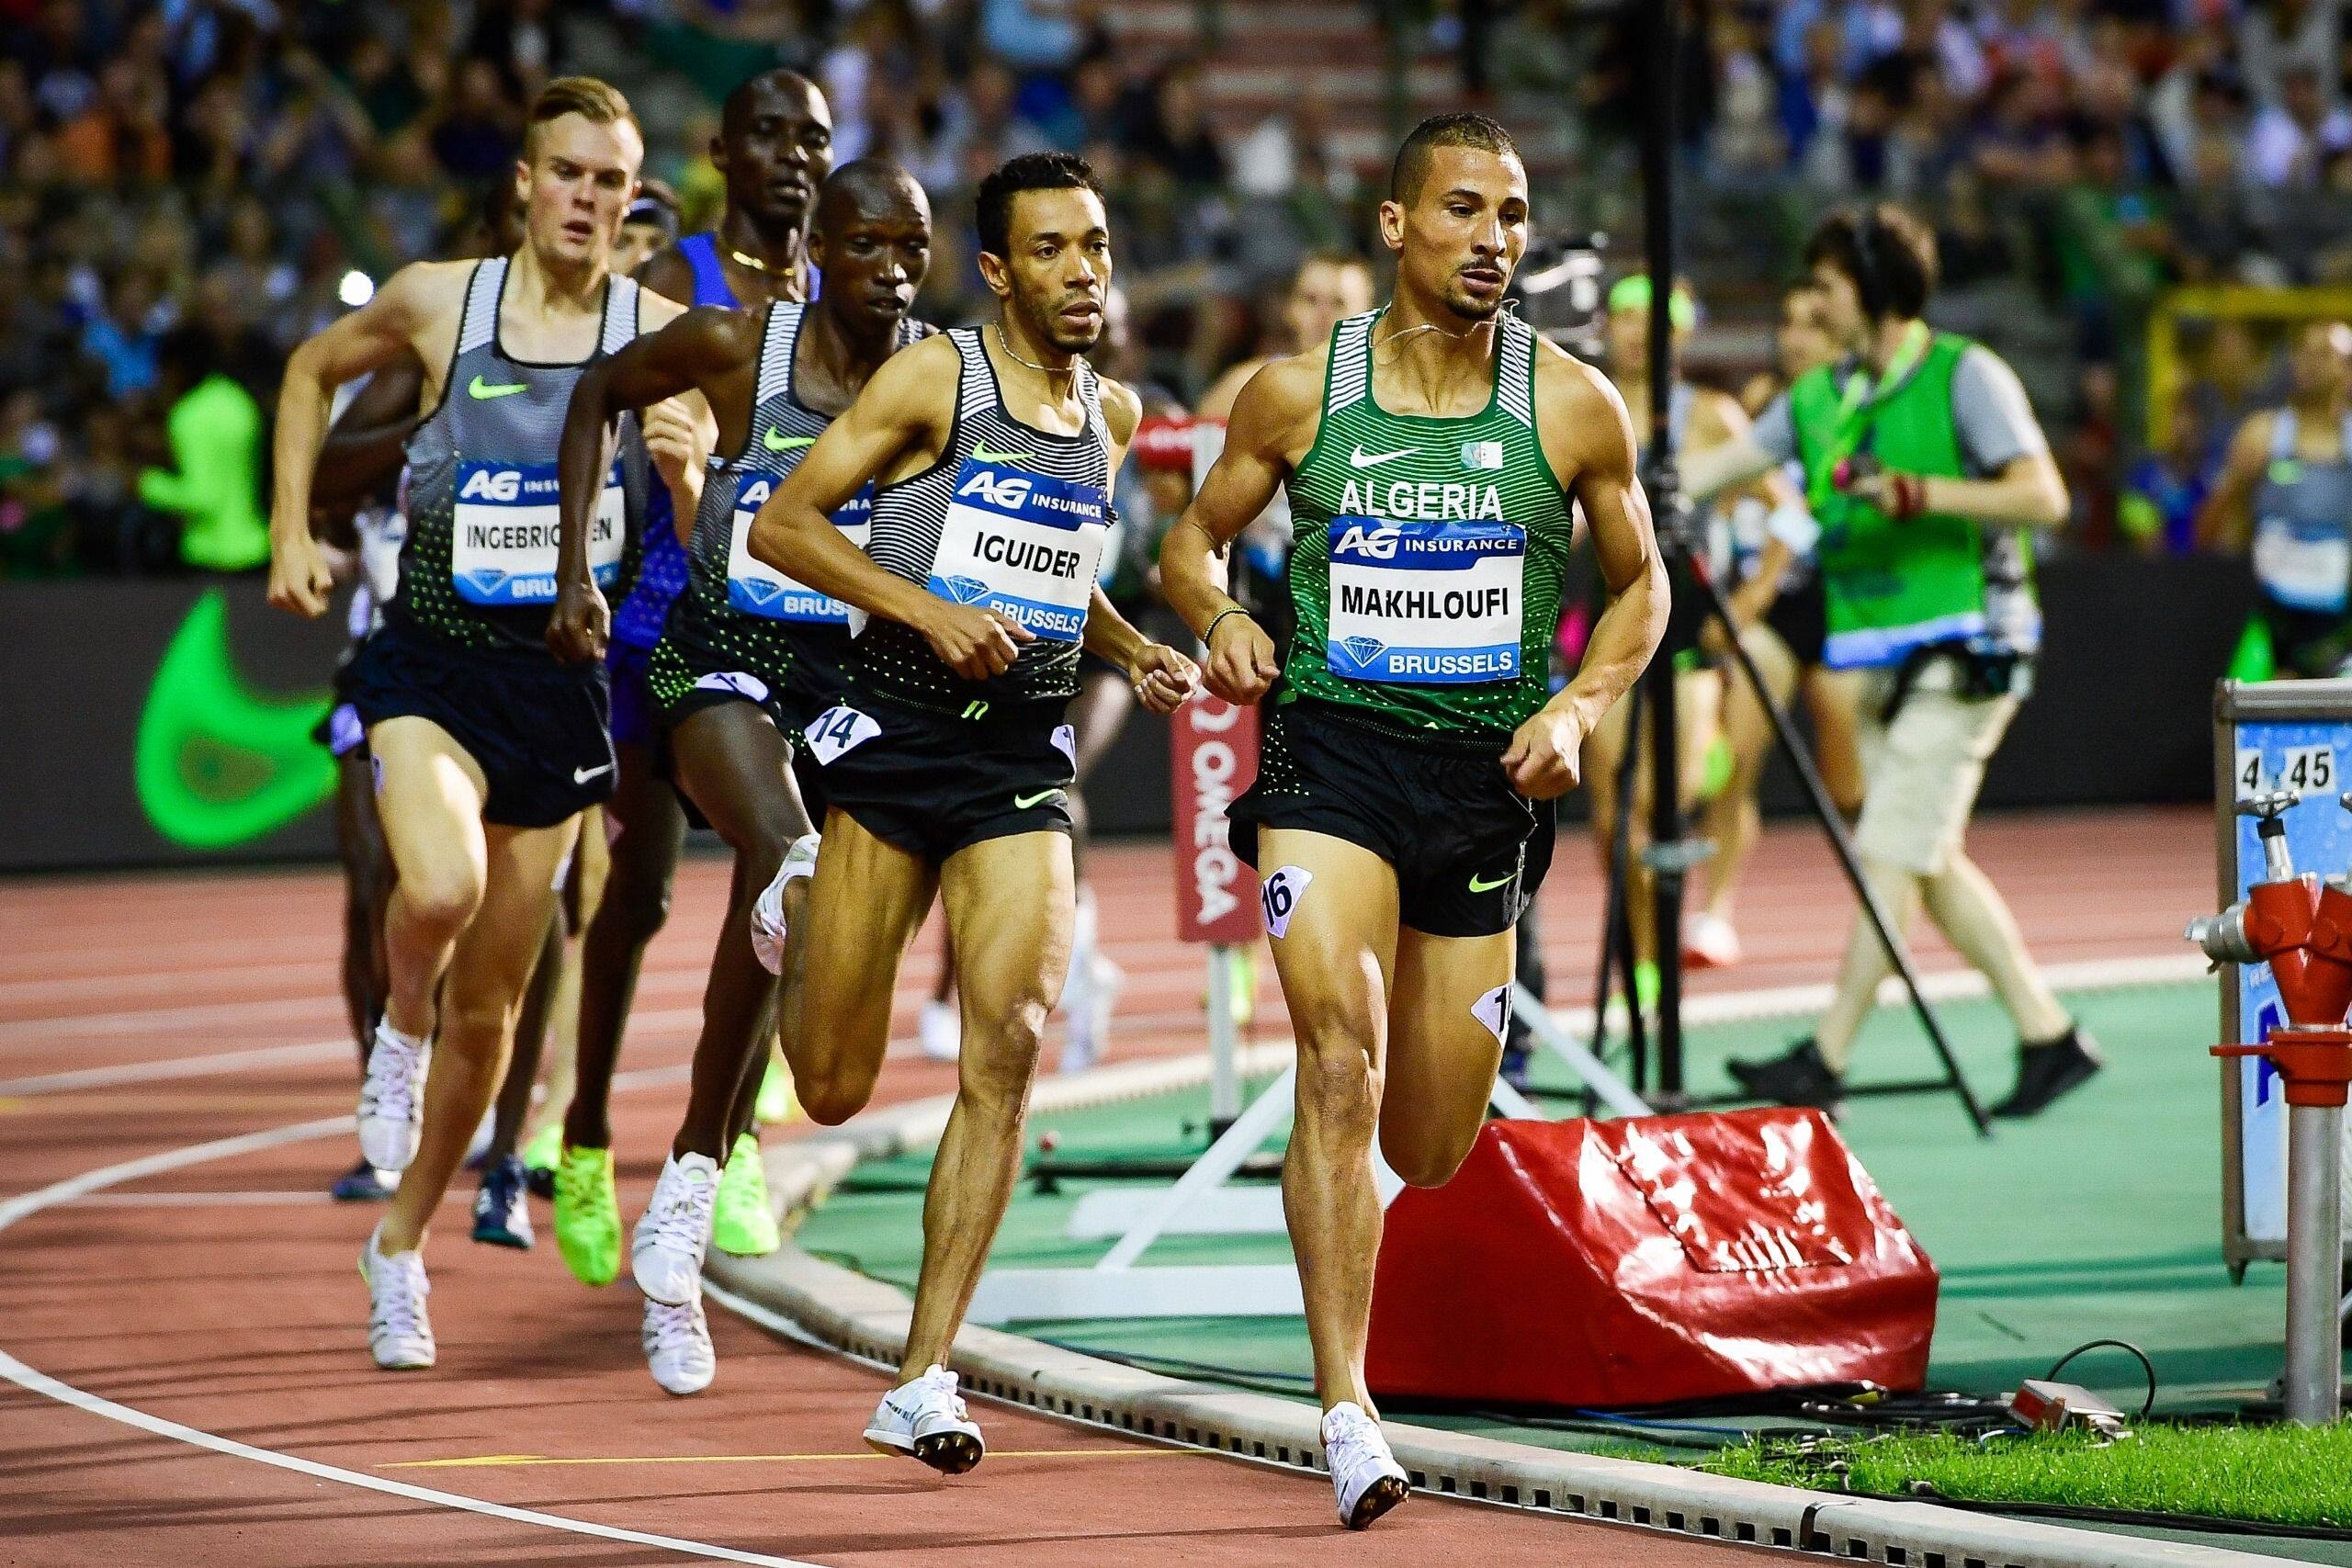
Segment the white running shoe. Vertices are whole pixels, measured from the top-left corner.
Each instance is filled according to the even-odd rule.
[[[1409,1495],[1409,1481],[1395,1459],[1375,1420],[1355,1403],[1338,1404],[1322,1416],[1321,1429],[1327,1464],[1334,1483],[1340,1518],[1351,1529],[1363,1529]]]
[[[933,999],[922,1004],[919,1021],[919,1043],[922,1053],[927,1058],[937,1061],[955,1061],[960,1055],[960,1012],[956,1002]]]
[[[385,1370],[421,1370],[434,1366],[437,1351],[425,1303],[431,1287],[418,1250],[385,1256],[379,1249],[380,1224],[370,1235],[360,1256],[359,1269],[372,1298],[368,1337],[375,1364]]]
[[[919,1378],[896,1388],[884,1397],[864,1434],[865,1441],[877,1451],[908,1455],[945,1474],[959,1474],[973,1469],[984,1458],[985,1447],[978,1427],[969,1419],[967,1405],[959,1394],[957,1375],[933,1364]]]
[[[1692,968],[1727,968],[1736,965],[1742,959],[1742,946],[1736,931],[1728,920],[1708,912],[1702,911],[1691,916],[1686,922],[1683,944],[1686,960]]]
[[[670,1306],[647,1299],[643,1310],[641,1341],[652,1378],[665,1392],[681,1397],[704,1392],[716,1378],[716,1356],[700,1296],[681,1306]]]
[[[719,1169],[708,1156],[694,1153],[666,1160],[647,1211],[635,1228],[632,1239],[632,1272],[642,1292],[654,1302],[669,1306],[684,1307],[698,1297],[701,1268],[712,1235]]]
[[[421,1134],[424,1092],[432,1050],[430,1042],[416,1040],[379,1022],[375,1034],[357,1105],[357,1133],[363,1154],[370,1165],[384,1170],[403,1171],[413,1160]]]
[[[750,917],[752,940],[757,960],[773,975],[781,976],[787,924],[783,908],[783,894],[790,880],[813,875],[822,836],[813,832],[797,839],[788,850],[775,878],[757,898]]]

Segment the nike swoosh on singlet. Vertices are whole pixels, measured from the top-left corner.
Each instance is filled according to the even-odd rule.
[[[332,703],[324,692],[284,696],[255,693],[239,677],[229,649],[226,597],[211,589],[192,605],[159,660],[141,713],[134,749],[134,785],[143,811],[154,830],[178,846],[216,850],[258,839],[300,818],[333,795],[337,765],[311,734]]]
[[[1016,809],[1027,810],[1061,793],[1059,788],[1047,790],[1033,795],[1024,796],[1017,794],[1014,797],[1014,803]]]
[[[1489,881],[1482,879],[1480,875],[1474,874],[1469,882],[1469,889],[1474,893],[1481,893],[1503,886],[1513,879],[1510,874]]]
[[[1348,458],[1351,468],[1361,468],[1381,465],[1418,452],[1419,447],[1409,447],[1385,453],[1366,455],[1358,443],[1351,451]]]
[[[490,400],[528,390],[528,383],[490,384],[480,373],[472,378],[468,389],[470,397],[477,400]]]
[[[803,448],[812,446],[816,438],[812,436],[784,436],[775,427],[768,427],[763,435],[763,444],[767,451],[777,452]]]
[[[572,775],[575,784],[583,784],[609,771],[615,765],[609,761],[594,768],[585,769],[575,767]]]
[[[1035,455],[1027,452],[992,452],[987,449],[984,442],[976,444],[972,456],[973,460],[985,463],[995,462],[1033,462],[1036,460]]]

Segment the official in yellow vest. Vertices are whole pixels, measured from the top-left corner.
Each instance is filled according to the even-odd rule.
[[[1751,436],[1691,457],[1683,469],[1693,497],[1702,499],[1786,461],[1799,462],[1822,534],[1816,552],[1827,598],[1826,664],[1855,683],[1866,797],[1854,838],[1867,874],[1901,931],[1923,906],[1951,943],[1986,977],[2018,1028],[2021,1051],[2017,1086],[1993,1114],[2030,1117],[2093,1076],[2103,1063],[2027,954],[2004,899],[1965,853],[1964,833],[1989,760],[2031,683],[2041,626],[2032,579],[2032,533],[2065,521],[2067,491],[2015,372],[1984,345],[1932,329],[1922,318],[1937,276],[1932,232],[1899,207],[1884,205],[1831,215],[1811,236],[1804,259],[1847,356],[1802,377],[1758,419]],[[1728,1064],[1735,1077],[1758,1098],[1838,1110],[1851,1043],[1892,964],[1868,921],[1856,919],[1832,1002],[1813,1036],[1777,1058]]]

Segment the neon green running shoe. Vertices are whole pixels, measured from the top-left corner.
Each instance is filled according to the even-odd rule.
[[[1641,961],[1636,964],[1634,973],[1634,987],[1639,1009],[1645,1013],[1654,1012],[1657,1007],[1661,982],[1658,965],[1653,961]]]
[[[771,1204],[759,1143],[752,1134],[740,1135],[722,1171],[715,1202],[712,1242],[719,1250],[737,1257],[757,1257],[773,1253],[781,1246],[781,1234]]]
[[[799,1113],[799,1108],[790,1070],[780,1055],[772,1049],[754,1106],[754,1119],[763,1125],[779,1125],[791,1121]]]
[[[564,1146],[555,1172],[554,1226],[560,1254],[575,1277],[590,1286],[606,1286],[616,1279],[621,1257],[622,1229],[615,1182],[613,1155],[610,1149]]]
[[[520,1157],[526,1170],[552,1172],[560,1162],[563,1150],[561,1122],[556,1122],[550,1123],[526,1144],[521,1152]]]

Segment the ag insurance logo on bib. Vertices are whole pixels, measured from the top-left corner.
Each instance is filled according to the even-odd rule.
[[[747,541],[753,518],[780,481],[768,475],[741,475],[732,521],[728,566],[729,604],[744,614],[806,624],[848,626],[850,608],[845,603],[789,578],[751,554]],[[833,514],[832,521],[859,549],[865,548],[869,536],[874,487],[870,482]]]
[[[452,581],[460,598],[478,606],[548,605],[556,597],[556,566],[560,531],[559,484],[555,464],[513,464],[469,460],[460,463],[453,525]],[[615,459],[592,521],[587,554],[594,582],[602,589],[616,582],[624,548],[625,496],[620,463]]]
[[[1067,642],[1080,639],[1107,530],[1107,497],[1099,487],[967,459],[957,476],[927,589],[953,602],[999,610],[1044,640]]]
[[[1329,522],[1329,617],[1326,660],[1331,672],[1350,680],[1415,684],[1468,683],[1514,679],[1521,673],[1524,528],[1498,521],[1393,521],[1341,514]]]

